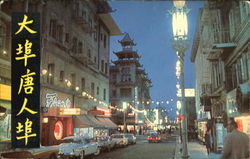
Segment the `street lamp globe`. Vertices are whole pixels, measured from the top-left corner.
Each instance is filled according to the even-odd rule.
[[[172,24],[174,40],[187,40],[188,28],[187,16],[185,8],[174,8],[173,14],[172,17]]]

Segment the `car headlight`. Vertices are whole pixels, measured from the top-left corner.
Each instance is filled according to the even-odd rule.
[[[74,151],[72,152],[78,152],[82,150],[80,148],[76,148],[72,150]]]
[[[74,152],[70,152],[70,155],[74,155]]]

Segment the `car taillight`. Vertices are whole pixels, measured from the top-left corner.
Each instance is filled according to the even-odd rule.
[[[156,140],[160,140],[160,137],[156,137]]]
[[[147,138],[150,140],[153,138],[150,136]]]

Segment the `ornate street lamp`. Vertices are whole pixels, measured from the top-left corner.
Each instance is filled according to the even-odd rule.
[[[187,40],[188,40],[187,33],[188,35],[188,30],[187,13],[189,12],[189,8],[188,10],[185,5],[185,1],[178,1],[174,0],[173,2],[174,6],[170,12],[171,15],[172,13],[172,18],[173,38],[173,48],[176,52],[179,59],[178,69],[181,91],[181,106],[182,104],[181,111],[182,109],[181,114],[183,116],[182,123],[182,157],[183,159],[187,159],[189,158],[188,154],[187,143],[187,116],[186,111],[185,96],[184,75],[183,69],[184,65],[184,53],[188,48],[189,46]]]
[[[122,102],[123,112],[124,110],[124,116],[123,120],[124,124],[124,129],[123,130],[125,134],[126,132],[126,114],[127,106],[127,102]]]

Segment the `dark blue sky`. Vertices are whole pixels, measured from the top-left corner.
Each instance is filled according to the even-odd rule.
[[[129,1],[110,1],[109,3],[115,12],[111,14],[122,32],[127,32],[137,45],[133,48],[138,51],[138,53],[141,57],[140,61],[152,82],[153,86],[150,90],[150,94],[153,101],[164,101],[174,99],[174,101],[167,105],[167,103],[161,106],[174,110],[168,114],[171,118],[175,118],[176,106],[176,78],[175,74],[176,70],[175,67],[177,59],[176,53],[172,48],[172,16],[167,12],[173,7],[172,1],[157,1],[151,2]],[[190,48],[186,51],[184,71],[185,77],[185,88],[195,88],[195,82],[194,65],[190,62],[190,57],[192,46],[192,41],[194,36],[199,8],[203,7],[203,1],[190,1],[185,3],[190,10],[188,14],[188,21],[189,31],[188,35],[190,39]],[[122,36],[113,36],[111,39],[111,59],[116,59],[112,51],[118,51],[122,49],[118,41],[124,37]],[[155,105],[151,106],[155,108]]]

